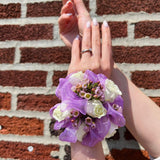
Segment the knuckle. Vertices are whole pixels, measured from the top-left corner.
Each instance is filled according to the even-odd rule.
[[[108,40],[107,39],[106,44],[109,49],[112,45],[112,44],[110,40]]]
[[[93,67],[94,71],[96,69],[100,69],[100,62],[99,61],[95,61]]]
[[[84,45],[83,49],[89,49],[90,48],[90,44],[86,43],[85,42],[85,47]]]
[[[100,40],[98,39],[96,39],[95,44],[96,46],[100,46]]]

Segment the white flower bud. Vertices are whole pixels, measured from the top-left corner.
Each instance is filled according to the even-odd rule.
[[[53,114],[54,119],[55,119],[59,122],[65,119],[71,115],[70,111],[66,110],[63,109],[66,108],[66,104],[62,103],[60,104],[54,109]]]
[[[106,115],[107,111],[103,106],[103,104],[98,100],[92,100],[88,101],[85,107],[86,113],[92,117],[95,118],[100,118]]]
[[[71,84],[76,86],[77,84],[81,82],[84,78],[84,73],[82,71],[78,71],[80,72],[74,73],[70,76],[69,80]]]
[[[105,97],[105,101],[113,102],[118,95],[122,95],[122,92],[121,92],[116,84],[114,84],[114,82],[108,79],[106,79],[105,82],[105,92],[104,90]]]

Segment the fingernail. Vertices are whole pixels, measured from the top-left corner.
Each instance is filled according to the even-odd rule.
[[[89,20],[86,24],[87,28],[91,27],[90,26],[90,22]]]
[[[78,40],[79,40],[79,37],[81,36],[77,35],[75,39]]]
[[[66,3],[67,6],[68,4],[71,5],[72,3],[72,1],[70,0],[68,0]]]
[[[109,26],[106,20],[105,21],[104,19],[103,24],[105,27],[109,27]]]
[[[70,0],[69,0],[65,3],[68,4],[69,2],[73,2]]]
[[[72,16],[72,13],[66,13],[67,16]]]
[[[98,25],[96,18],[93,18],[93,25],[96,25],[94,26]]]

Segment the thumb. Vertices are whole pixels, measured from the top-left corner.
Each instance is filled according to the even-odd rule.
[[[88,15],[88,12],[83,2],[83,0],[74,0],[74,5],[75,3],[76,9],[78,14],[86,14],[87,13]]]

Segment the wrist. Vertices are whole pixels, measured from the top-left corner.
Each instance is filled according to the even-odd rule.
[[[101,160],[105,159],[103,151],[102,144],[101,142],[97,143],[94,147],[90,147],[82,145],[78,140],[76,143],[71,143],[71,154],[72,160],[80,160],[84,159],[89,160],[97,160],[101,159]]]

